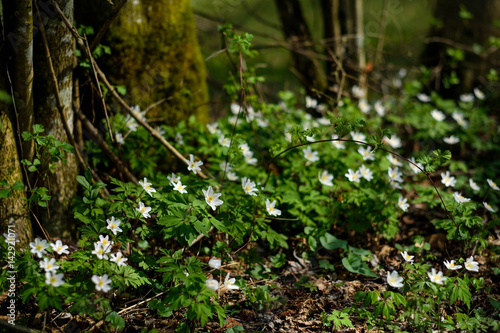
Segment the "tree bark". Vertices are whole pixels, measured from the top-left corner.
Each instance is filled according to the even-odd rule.
[[[46,170],[44,176],[38,180],[38,186],[43,186],[49,189],[49,193],[52,197],[46,209],[39,209],[38,214],[39,219],[50,235],[61,237],[71,237],[74,230],[74,224],[71,217],[71,202],[76,193],[77,186],[76,177],[78,171],[76,159],[74,154],[68,154],[66,164],[59,163],[53,174]],[[59,93],[64,109],[64,113],[70,130],[73,135],[75,117],[72,106],[72,99],[73,85],[72,76],[74,60],[74,43],[73,36],[62,23],[58,15],[45,15],[44,26],[54,68],[58,83]],[[56,94],[52,77],[47,61],[41,36],[38,34],[35,38],[35,46],[38,51],[35,56],[35,84],[34,88],[35,110],[35,118],[36,122],[43,125],[45,129],[44,135],[52,134],[59,141],[69,142],[62,123],[56,104]],[[59,5],[69,20],[73,20],[74,5],[73,0],[60,0]],[[39,1],[39,9],[43,11],[42,1]]]
[[[32,38],[33,26],[30,15],[25,15],[31,5],[31,1],[3,2],[3,16],[5,24],[0,30],[2,46],[0,56],[0,90],[6,92],[10,91],[7,81],[7,69],[5,65],[7,57],[9,58],[9,73],[12,80],[13,103],[9,104],[4,101],[0,101],[0,157],[0,180],[6,180],[11,187],[17,181],[25,182],[20,165],[21,153],[21,143],[16,138],[14,126],[18,126],[25,129],[33,122],[32,117],[33,113],[32,86],[33,75]],[[26,198],[26,191],[14,190],[8,198],[0,199],[0,226],[2,233],[7,233],[9,222],[13,221],[20,248],[26,248],[33,237],[33,233]],[[32,147],[27,143],[22,150],[28,159],[32,151]],[[17,110],[17,118],[15,114],[14,105]]]
[[[101,43],[111,47],[112,54],[97,60],[112,84],[123,85],[128,89],[124,98],[131,106],[139,105],[142,110],[160,100],[167,99],[147,112],[146,117],[165,124],[174,125],[192,115],[202,122],[208,122],[208,94],[205,67],[196,37],[195,24],[189,0],[134,0],[126,3],[110,26]],[[100,0],[77,1],[77,23],[93,26],[97,32],[112,12],[112,7]]]

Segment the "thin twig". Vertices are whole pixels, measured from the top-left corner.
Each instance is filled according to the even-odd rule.
[[[107,31],[112,22],[117,16],[119,12],[128,0],[120,0],[115,6],[113,10],[113,11],[108,18],[104,23],[97,34],[93,39],[91,44],[90,45],[90,51],[93,52],[99,44],[101,40]]]

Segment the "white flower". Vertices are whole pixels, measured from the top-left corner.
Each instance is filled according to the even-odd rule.
[[[288,132],[289,129],[285,129],[285,139],[289,142],[293,141],[292,140],[292,136],[291,133]]]
[[[216,207],[222,205],[223,201],[218,198],[223,194],[219,193],[214,193],[212,186],[209,186],[207,190],[202,190],[203,193],[205,197],[206,203],[214,210],[216,210]]]
[[[43,240],[37,237],[34,242],[32,242],[29,244],[31,248],[30,250],[32,254],[35,254],[39,257],[37,258],[42,258],[45,253],[46,255],[47,251],[46,250],[49,246],[49,245],[45,239]]]
[[[237,174],[231,171],[228,171],[226,175],[227,175],[228,180],[232,181],[236,181],[238,178],[238,176],[236,175]]]
[[[470,271],[474,271],[477,272],[479,271],[478,262],[474,261],[473,255],[467,259],[466,260],[465,264],[465,268]]]
[[[94,284],[97,291],[102,291],[106,293],[111,289],[110,285],[113,281],[107,276],[109,275],[105,274],[102,276],[93,275],[91,279]]]
[[[303,151],[305,159],[306,159],[311,162],[315,162],[319,160],[318,152],[312,150],[310,146],[309,146],[305,149],[303,149]]]
[[[387,158],[390,162],[392,164],[396,166],[401,166],[403,165],[402,162],[398,160],[398,158],[391,154],[390,154],[386,156]]]
[[[358,171],[362,177],[366,179],[367,181],[371,181],[373,178],[373,172],[363,164],[358,170]]]
[[[49,260],[48,258],[44,258],[42,262],[41,260],[39,263],[41,268],[42,268],[46,271],[44,272],[56,272],[56,271],[59,267],[59,266],[55,264],[55,260],[56,259],[52,258]]]
[[[143,182],[140,181],[138,182],[148,194],[152,197],[152,193],[157,191],[155,189],[151,187],[152,183],[149,183],[146,178],[145,177]]]
[[[138,126],[137,122],[136,121],[133,117],[129,116],[128,116],[126,120],[126,126],[131,132],[135,132],[137,130]]]
[[[398,206],[404,211],[406,211],[408,209],[409,205],[406,198],[403,198],[403,197],[401,194],[398,200]]]
[[[249,154],[248,153],[245,157],[244,155],[244,159],[246,163],[252,165],[256,165],[258,161],[256,158],[253,158],[253,153]]]
[[[405,252],[400,252],[400,253],[405,261],[410,263],[413,264],[413,260],[414,256],[410,256],[407,252],[408,251],[403,251]]]
[[[350,134],[352,138],[352,140],[357,141],[359,141],[364,142],[366,138],[367,137],[363,134],[359,132],[350,132]],[[356,143],[359,144],[361,143]]]
[[[451,145],[455,144],[461,141],[460,140],[458,137],[451,135],[452,136],[443,138],[443,141],[448,144]]]
[[[421,102],[426,103],[431,101],[430,97],[425,94],[421,93],[420,93],[416,95],[417,99],[419,99]]]
[[[231,164],[226,162],[227,161],[222,161],[219,165],[220,169],[223,171],[228,171],[232,170],[232,166]]]
[[[333,181],[333,175],[328,173],[328,171],[326,170],[322,170],[324,171],[318,173],[318,178],[320,182],[321,183],[326,186],[333,186],[332,179]]]
[[[361,147],[357,150],[359,154],[360,153],[364,161],[365,160],[375,160],[375,157],[373,153],[372,155],[372,150],[368,147]]]
[[[491,188],[497,191],[500,191],[500,189],[495,182],[494,183],[491,179],[487,179],[487,181]]]
[[[239,287],[234,284],[235,282],[235,278],[233,278],[229,279],[230,273],[228,272],[224,281],[224,283],[225,287],[231,290],[235,289],[239,289]]]
[[[416,161],[414,157],[412,157],[408,160],[413,163],[409,163],[410,168],[411,168],[414,173],[418,173],[422,171],[419,169],[424,169],[424,167],[421,163],[417,162]],[[417,166],[413,165],[416,164]]]
[[[183,137],[182,137],[181,133],[177,132],[175,138],[176,143],[180,145],[184,145]]]
[[[449,263],[446,259],[446,261],[444,261],[444,265],[445,265],[447,269],[454,270],[456,270],[462,268],[462,266],[460,265],[456,265],[454,260],[451,260]]]
[[[487,202],[483,202],[484,207],[489,211],[491,212],[495,212],[495,211]]]
[[[464,128],[467,128],[468,124],[468,122],[466,121],[462,112],[455,111],[452,115],[453,119],[461,126]]]
[[[109,236],[108,234],[105,238],[102,234],[101,236],[100,234],[98,243],[101,245],[104,251],[104,253],[109,253],[111,250],[112,246],[114,243],[114,242],[109,240]]]
[[[472,178],[469,179],[469,184],[471,188],[475,191],[479,191],[480,189],[478,185],[474,182]]]
[[[253,153],[250,149],[247,143],[243,143],[245,144],[240,144],[239,147],[240,151],[242,152],[243,156],[252,155],[253,155]]]
[[[485,95],[482,91],[477,88],[474,88],[473,93],[474,91],[474,95],[480,100],[484,100],[485,99]]]
[[[306,103],[305,104],[306,108],[316,108],[318,104],[318,102],[317,100],[312,98],[308,96],[306,96],[305,99]]]
[[[245,177],[243,177],[242,180],[242,187],[245,193],[250,195],[253,196],[257,196],[257,193],[254,193],[259,190],[255,188],[256,184],[252,181]]]
[[[351,182],[355,182],[359,183],[362,176],[358,169],[355,173],[352,169],[348,169],[348,173],[345,174],[345,175],[348,179]]]
[[[338,149],[345,149],[345,146],[343,141],[339,141],[339,136],[336,134],[334,134],[330,137],[335,141],[331,141],[333,146],[337,148]]]
[[[399,274],[395,271],[394,271],[391,273],[387,272],[387,281],[390,286],[395,288],[399,288],[403,287],[403,278],[397,275]]]
[[[65,283],[64,282],[62,279],[64,276],[64,274],[62,273],[58,274],[54,274],[57,272],[54,271],[50,271],[52,272],[46,272],[45,276],[46,278],[45,283],[52,286],[57,287]]]
[[[444,113],[436,109],[435,109],[431,111],[431,116],[436,120],[440,122],[444,120],[446,117]]]
[[[365,114],[368,114],[371,109],[371,107],[368,103],[366,99],[360,99],[358,103],[358,106],[361,112]]]
[[[221,267],[221,259],[218,259],[214,257],[213,257],[209,260],[208,264],[211,268],[218,269]]]
[[[213,279],[207,279],[205,284],[207,288],[212,289],[210,290],[216,291],[219,287],[219,282],[217,280]]]
[[[403,147],[402,146],[401,139],[395,135],[391,135],[391,136],[390,140],[387,136],[384,136],[383,141],[393,148],[395,149]]]
[[[117,142],[117,143],[122,144],[124,144],[124,139],[122,134],[118,132],[115,132],[115,138]]]
[[[58,253],[59,255],[64,254],[69,254],[68,247],[67,245],[63,245],[61,240],[57,240],[56,243],[52,243],[50,244],[53,250],[54,251]]]
[[[172,173],[169,177],[168,175],[167,177],[169,181],[169,183],[172,187],[173,186],[175,182],[176,183],[180,181],[180,177],[176,175],[174,174],[176,173]]]
[[[265,128],[269,126],[269,122],[268,119],[262,118],[262,116],[257,117],[256,119],[257,125],[262,128]],[[257,113],[260,115],[260,111]]]
[[[405,68],[401,68],[398,72],[398,75],[402,78],[404,78],[407,74],[407,70]]]
[[[461,94],[459,97],[462,102],[466,103],[470,103],[474,101],[474,95],[470,93],[466,94]]]
[[[92,254],[95,254],[98,258],[99,259],[104,259],[108,260],[108,257],[105,250],[100,242],[95,242],[94,245],[94,251],[92,251]]]
[[[135,105],[135,106],[131,108],[134,113],[138,116],[138,118],[145,122],[146,122],[146,116],[145,118],[146,111],[141,111],[139,106],[137,105]]]
[[[110,261],[114,262],[119,266],[127,266],[127,264],[125,262],[129,259],[124,257],[123,256],[121,252],[117,252],[115,256],[115,254],[111,254],[111,258]]]
[[[231,112],[235,115],[237,115],[239,112],[241,108],[240,109],[240,105],[234,102],[233,103],[232,102],[230,106]]]
[[[446,171],[446,173],[441,173],[442,180],[440,181],[447,187],[454,187],[456,183],[456,178],[451,176],[449,171]]]
[[[218,130],[218,123],[216,122],[213,123],[205,125],[210,133],[211,134],[215,134]]]
[[[402,189],[401,185],[397,182],[391,179],[390,178],[389,183],[393,189]]]
[[[442,285],[445,280],[447,280],[447,277],[443,277],[442,274],[444,274],[440,270],[437,274],[436,271],[433,267],[432,270],[432,271],[428,273],[429,279],[433,282]]]
[[[204,164],[203,163],[202,161],[196,161],[195,163],[194,157],[191,153],[190,156],[190,160],[184,159],[185,162],[188,166],[188,171],[192,171],[195,175],[198,171],[199,173],[201,170],[200,166]]]
[[[223,133],[222,135],[221,133],[220,136],[218,140],[219,144],[221,144],[221,145],[226,147],[230,147],[231,141],[229,138],[224,137]]]
[[[389,179],[394,182],[403,182],[402,175],[402,173],[400,173],[398,167],[395,167],[393,170],[390,166],[388,170]]]
[[[187,193],[187,190],[184,189],[188,186],[183,185],[180,181],[175,183],[174,184],[174,190],[175,190],[181,193],[181,194],[186,193]]]
[[[318,123],[322,125],[327,126],[331,125],[331,121],[327,118],[323,117],[317,119]]]
[[[144,218],[148,218],[152,216],[148,213],[151,211],[151,207],[146,207],[144,203],[141,200],[139,203],[139,207],[135,209],[138,211],[142,214]]]
[[[266,203],[266,208],[269,214],[274,216],[278,216],[281,215],[281,210],[280,210],[276,208],[275,209],[276,201],[275,199],[272,203],[268,200],[270,199],[266,199],[265,205]]]
[[[252,106],[248,106],[246,110],[246,114],[245,116],[248,123],[249,121],[249,123],[253,121],[256,115]]]
[[[374,104],[374,108],[377,114],[381,117],[383,117],[385,114],[385,108],[382,102],[382,101],[379,100]]]
[[[230,125],[235,126],[237,122],[238,117],[236,116],[231,116],[233,117],[228,117],[228,121]]]
[[[462,194],[458,192],[454,192],[453,196],[456,202],[462,204],[460,203],[465,203],[470,201],[471,199],[465,197],[461,195]]]
[[[365,95],[365,91],[364,93],[363,89],[356,85],[355,84],[352,88],[352,93],[353,97],[357,98],[359,99],[364,97]]]
[[[112,215],[111,220],[109,219],[106,220],[108,224],[106,228],[113,232],[114,235],[118,234],[116,233],[124,231],[118,226],[121,224],[121,220],[119,219],[115,220],[115,219]]]

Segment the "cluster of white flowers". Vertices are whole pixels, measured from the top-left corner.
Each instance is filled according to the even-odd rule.
[[[61,240],[58,240],[54,243],[50,243],[37,237],[34,241],[30,243],[30,252],[35,255],[39,258],[44,258],[39,263],[40,268],[44,269],[46,278],[45,283],[54,287],[57,287],[65,283],[63,279],[64,275],[63,273],[57,274],[57,270],[61,267],[57,263],[55,258],[42,257],[47,254],[47,250],[50,246],[54,252],[60,255],[65,254],[69,254],[68,247],[67,245],[63,245]]]
[[[229,290],[234,290],[239,289],[239,287],[235,285],[236,279],[234,278],[229,279],[230,273],[228,272],[224,281],[224,286]],[[219,289],[219,282],[212,278],[208,278],[205,283],[206,287],[214,291],[215,291]],[[220,269],[222,263],[221,259],[218,259],[214,257],[213,257],[209,260],[208,264],[211,268],[216,269]]]
[[[392,273],[387,272],[387,282],[390,286],[395,288],[399,288],[403,287],[403,278],[399,276],[396,271],[392,271]],[[431,282],[442,285],[449,277],[444,276],[442,271],[437,272],[435,268],[432,268],[430,272],[427,273],[429,278]],[[470,271],[478,272],[479,270],[478,262],[474,261],[474,259],[471,255],[471,257],[467,258],[464,264],[466,269]],[[459,270],[463,266],[455,264],[455,260],[450,261],[446,260],[443,262],[447,269],[452,270]],[[405,251],[401,253],[403,259],[413,265],[413,260],[414,256],[411,256]]]
[[[389,167],[388,172],[390,185],[394,188],[397,189],[401,189],[401,187],[399,183],[401,183],[403,182],[402,173],[400,172],[399,171],[398,167],[393,168]]]

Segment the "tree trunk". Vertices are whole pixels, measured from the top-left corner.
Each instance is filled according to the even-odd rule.
[[[32,145],[28,144],[21,145],[20,136],[15,136],[14,125],[23,130],[28,130],[33,122],[33,102],[32,97],[33,63],[32,35],[33,29],[32,16],[28,14],[31,8],[31,1],[3,1],[3,15],[5,26],[0,28],[0,33],[5,32],[1,36],[2,46],[0,56],[0,69],[3,74],[0,78],[0,90],[10,92],[6,77],[7,69],[4,64],[8,58],[9,74],[12,81],[13,103],[9,104],[0,100],[0,161],[0,180],[6,180],[11,187],[18,180],[25,183],[27,179],[23,179],[20,162],[21,156],[20,151],[24,152],[24,158],[31,158],[32,150]],[[7,225],[13,220],[15,224],[14,228],[17,233],[17,239],[20,247],[25,248],[33,237],[33,233],[27,204],[25,191],[15,190],[8,198],[0,199],[0,226],[2,233],[8,231]]]
[[[322,66],[322,62],[317,59],[317,51],[314,44],[306,22],[302,14],[302,10],[298,0],[275,0],[276,5],[282,25],[284,36],[286,40],[290,45],[295,73],[299,78],[308,91],[317,90],[323,93],[327,88],[327,83],[324,71]]]
[[[139,105],[142,110],[159,100],[167,99],[162,103],[156,106],[147,113],[147,118],[170,125],[174,125],[194,114],[201,122],[208,122],[208,94],[205,67],[196,37],[195,25],[191,7],[188,0],[134,0],[126,3],[110,26],[102,41],[103,45],[111,46],[112,55],[98,60],[112,84],[127,86],[127,94],[124,99],[132,105]],[[98,31],[112,11],[112,7],[102,0],[77,2],[78,23],[92,26]]]
[[[421,63],[430,68],[434,69],[434,75],[431,89],[439,91],[447,97],[452,98],[464,93],[470,93],[473,88],[486,81],[485,77],[490,68],[499,66],[498,57],[499,51],[489,54],[477,55],[472,48],[474,44],[482,46],[487,50],[489,36],[500,36],[500,29],[492,24],[493,20],[498,18],[500,14],[500,2],[496,0],[463,1],[449,0],[441,0],[436,2],[436,6],[434,10],[434,17],[443,24],[433,26],[428,36],[429,41],[421,56]],[[448,48],[457,48],[464,50],[465,56],[464,61],[450,62],[447,53]],[[452,71],[456,72],[460,81],[460,85],[453,85],[448,88],[444,87],[442,83],[443,78],[448,76]],[[459,16],[460,6],[464,6],[472,14],[473,18],[465,20]]]
[[[43,186],[49,189],[49,193],[52,197],[46,209],[39,209],[38,214],[39,219],[51,236],[70,237],[74,229],[74,225],[70,208],[71,202],[76,193],[77,185],[76,178],[78,171],[76,159],[74,154],[68,154],[66,164],[59,163],[53,174],[44,169],[45,175],[38,182],[38,186]],[[73,133],[75,119],[72,104],[72,96],[73,86],[72,75],[74,60],[74,42],[71,33],[61,22],[61,18],[57,15],[49,16],[46,12],[44,26],[55,73],[58,83],[59,92],[70,131]],[[56,105],[56,92],[44,49],[41,36],[36,34],[34,44],[37,50],[35,57],[35,84],[34,88],[35,110],[35,122],[43,125],[45,129],[44,135],[52,134],[59,141],[69,142]],[[73,0],[60,0],[59,5],[69,20],[73,22],[73,15],[74,5]],[[39,8],[43,12],[42,1],[39,1]]]

